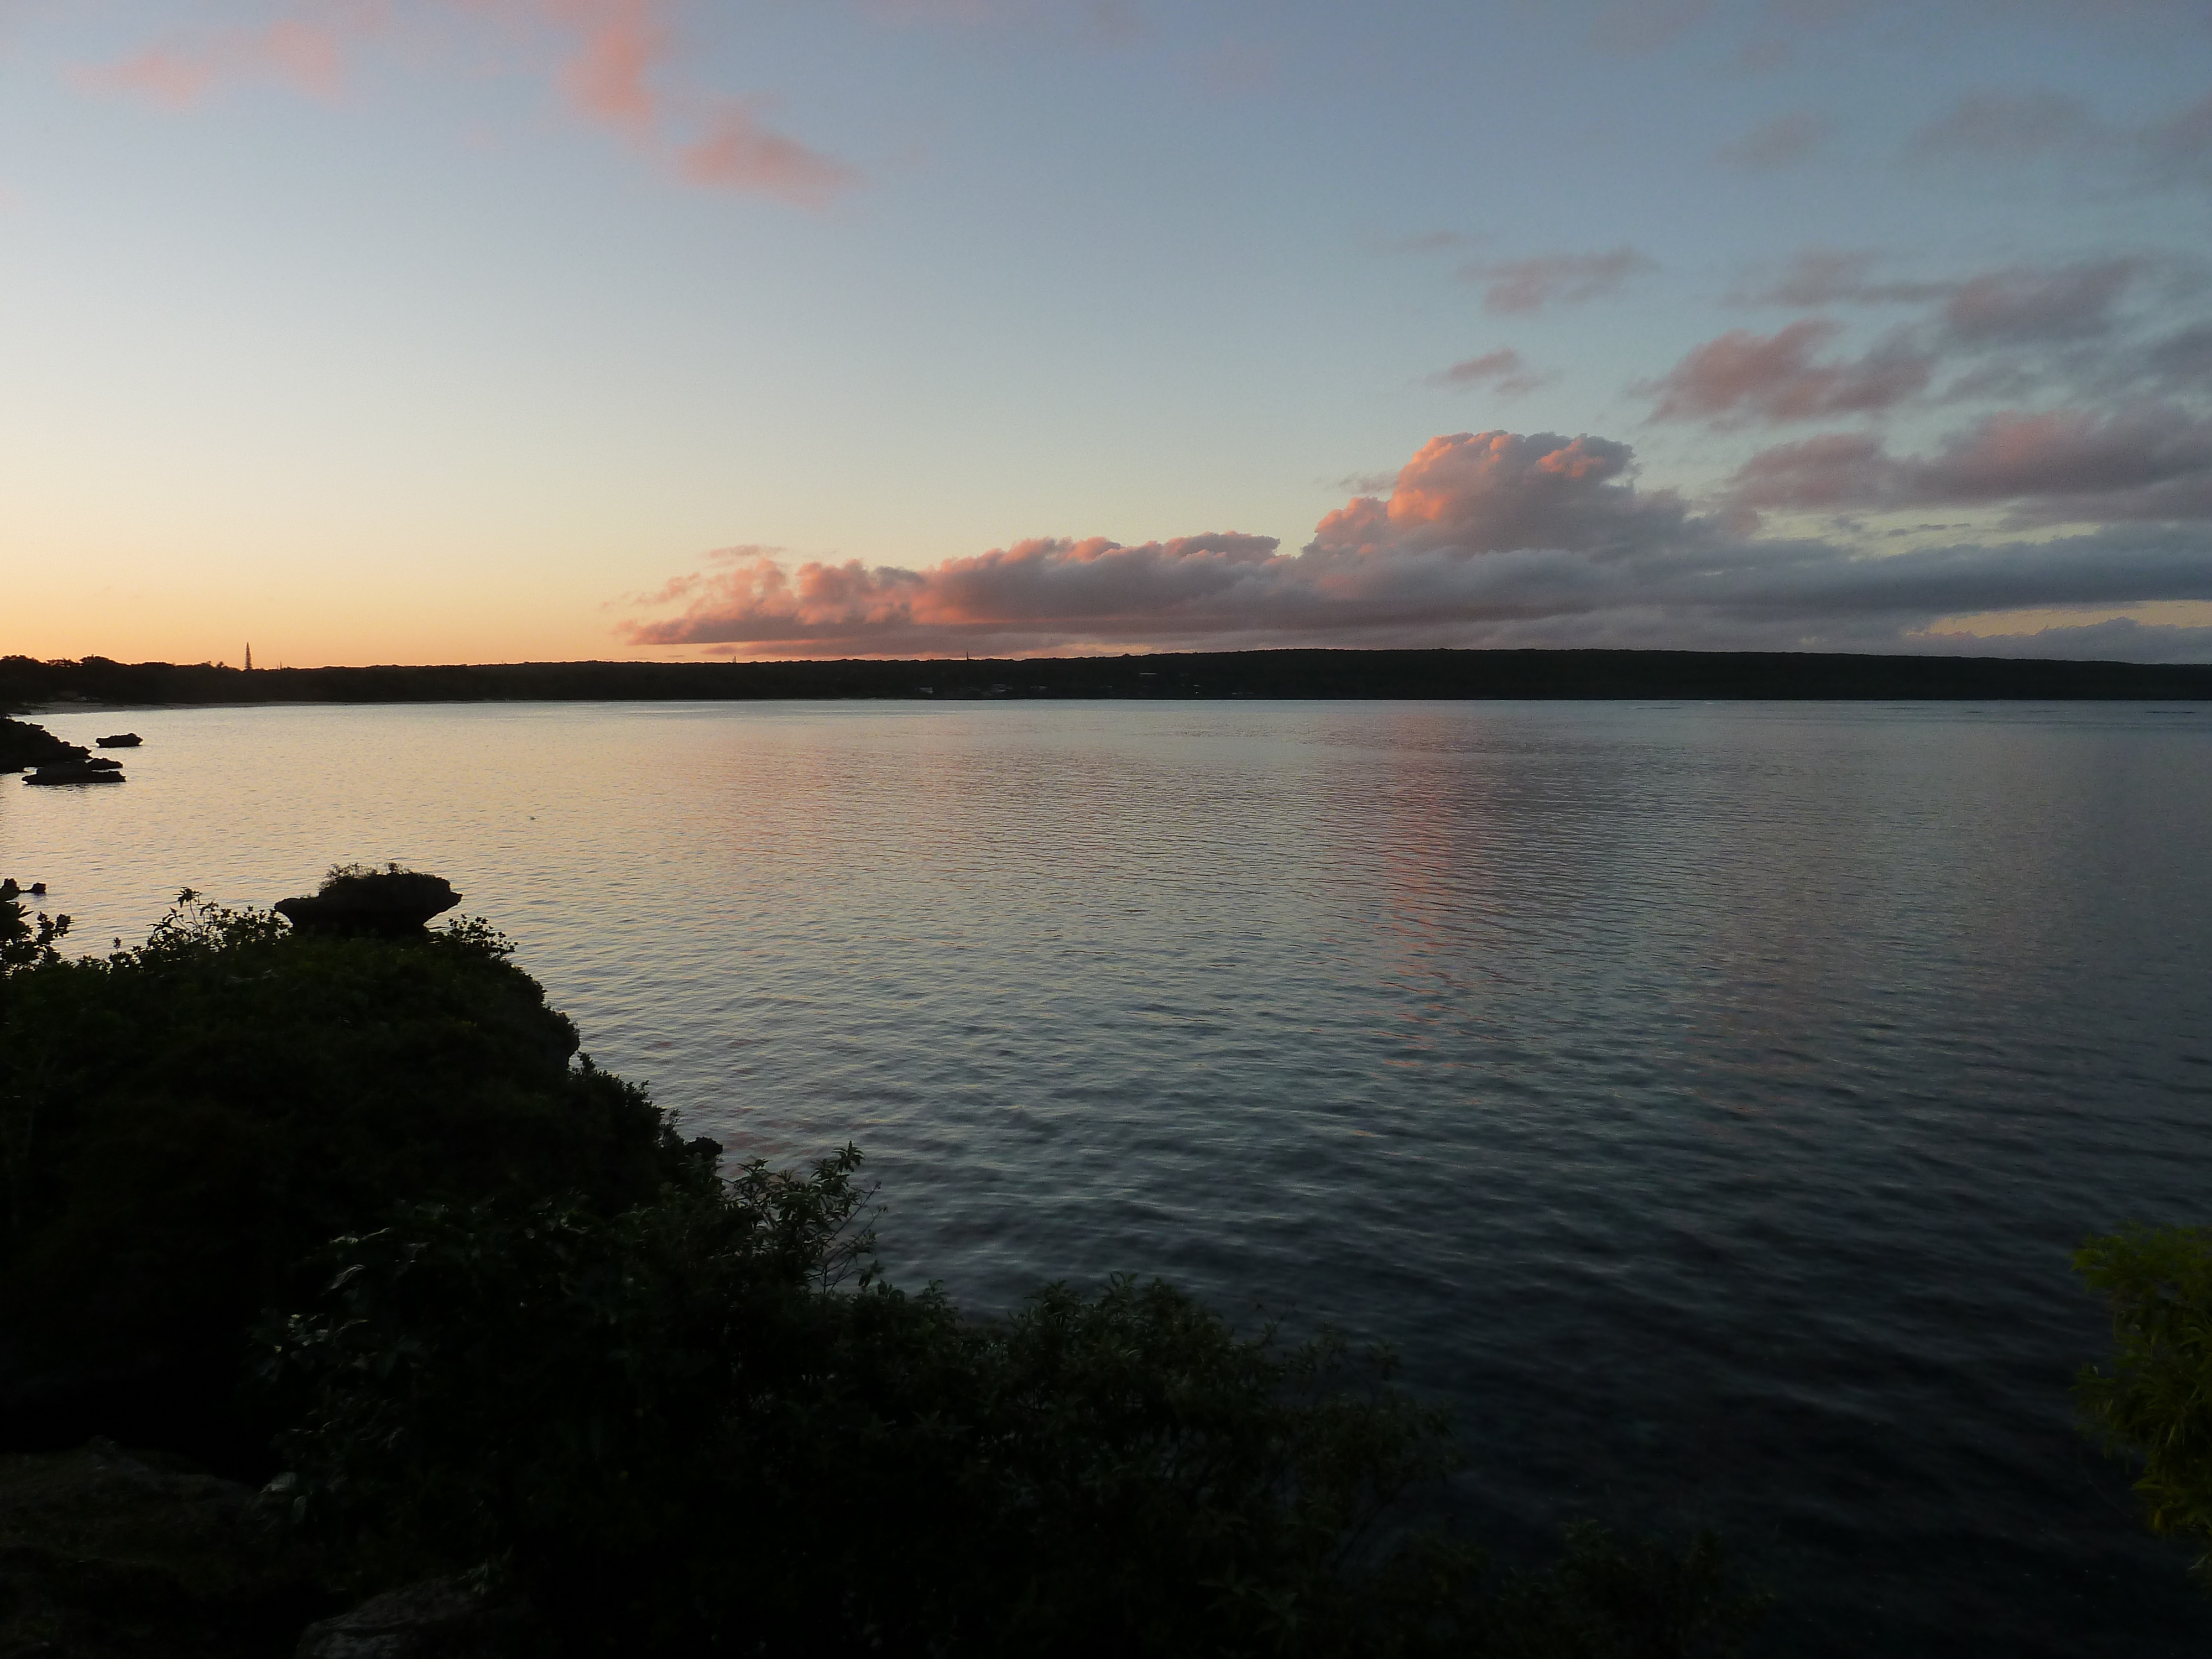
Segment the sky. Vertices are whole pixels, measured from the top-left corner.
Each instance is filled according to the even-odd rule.
[[[2200,0],[0,0],[0,653],[262,665],[1085,653],[1282,646],[1650,646],[2212,660],[2212,5]]]

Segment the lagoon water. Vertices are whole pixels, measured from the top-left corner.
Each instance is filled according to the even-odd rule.
[[[1781,1601],[1759,1650],[1802,1655],[2203,1655],[2212,1605],[2182,1582],[2185,1553],[2141,1536],[2124,1477],[2069,1429],[2069,1378],[2106,1340],[2100,1310],[2069,1273],[2072,1246],[2125,1221],[2212,1223],[2212,707],[1006,702],[273,708],[45,716],[74,740],[127,725],[147,737],[121,789],[0,789],[0,873],[46,881],[83,950],[142,938],[179,885],[261,905],[307,889],[331,861],[399,860],[450,876],[583,1029],[587,1050],[743,1155],[789,1161],[856,1139],[881,1186],[884,1257],[897,1282],[940,1279],[969,1306],[1007,1306],[1042,1279],[1160,1273],[1247,1319],[1257,1305],[1395,1345],[1412,1386],[1451,1401],[1471,1462],[1457,1501],[1509,1553],[1577,1514],[1668,1528],[1710,1522]]]

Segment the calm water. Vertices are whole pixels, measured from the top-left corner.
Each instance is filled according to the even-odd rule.
[[[1394,1342],[1414,1385],[1450,1399],[1475,1462],[1461,1494],[1474,1522],[1510,1544],[1581,1512],[1652,1524],[1712,1522],[1784,1601],[1764,1646],[1773,1653],[2203,1655],[2212,1623],[2172,1549],[2139,1536],[2124,1480],[2069,1431],[2067,1382],[2105,1335],[2066,1263],[2076,1241],[2126,1219],[2212,1221],[2212,708],[1733,705],[848,703],[210,710],[49,718],[65,737],[131,726],[147,736],[123,789],[28,790],[0,780],[0,872],[46,880],[86,949],[141,937],[179,885],[259,904],[304,890],[333,860],[398,859],[449,875],[582,1026],[589,1050],[740,1152],[786,1159],[858,1139],[883,1184],[885,1260],[902,1283],[938,1277],[972,1306],[1005,1305],[1044,1279],[1158,1271],[1242,1311],[1258,1302]]]

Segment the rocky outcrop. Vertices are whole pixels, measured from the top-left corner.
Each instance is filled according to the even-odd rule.
[[[516,1638],[522,1619],[520,1607],[495,1606],[458,1580],[437,1578],[383,1594],[343,1614],[311,1625],[300,1639],[295,1659],[493,1659],[518,1650]]]
[[[42,726],[0,716],[0,774],[21,772],[30,767],[84,760],[91,754],[85,747],[64,742]]]
[[[444,878],[391,867],[380,872],[356,866],[332,870],[315,896],[291,897],[279,902],[272,908],[301,933],[396,937],[422,931],[431,918],[457,906],[463,896]]]
[[[143,738],[134,732],[126,732],[98,738],[96,740],[97,746],[103,748],[137,747],[143,744]]]
[[[285,1652],[303,1625],[331,1608],[311,1562],[250,1488],[161,1454],[126,1451],[109,1442],[97,1441],[75,1451],[0,1456],[0,1654],[52,1655],[66,1659],[217,1659]]]
[[[119,762],[102,757],[92,757],[47,762],[26,776],[26,784],[46,784],[119,783],[126,781]]]

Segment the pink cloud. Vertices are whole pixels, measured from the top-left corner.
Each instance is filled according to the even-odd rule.
[[[655,0],[541,0],[547,18],[577,36],[578,45],[559,73],[560,84],[573,106],[586,118],[641,137],[649,134],[660,118],[661,106],[650,82],[651,73],[667,54],[670,35]]]
[[[1588,550],[1620,544],[1625,538],[1648,533],[1656,522],[1679,525],[1684,510],[1671,491],[1643,495],[1626,480],[1634,459],[1630,446],[1598,437],[1493,432],[1442,435],[1430,440],[1399,471],[1387,500],[1364,495],[1322,517],[1305,554],[1334,558],[1371,556],[1381,550],[1452,549],[1472,554],[1553,547]]]
[[[434,30],[482,22],[528,40],[550,42],[550,76],[564,106],[580,120],[623,137],[671,174],[690,184],[717,190],[772,196],[801,206],[818,207],[860,181],[854,169],[764,125],[743,102],[670,84],[676,53],[672,0],[343,0],[313,7],[311,15],[281,17],[263,30],[221,32],[164,42],[91,76],[93,82],[181,108],[227,85],[270,79],[325,96],[344,82],[349,53],[399,21]]]
[[[817,208],[858,181],[854,170],[762,126],[743,106],[726,106],[710,123],[703,136],[681,150],[677,162],[682,176],[696,185],[771,195],[801,206]]]
[[[160,43],[91,76],[94,82],[175,108],[190,106],[211,90],[228,82],[270,81],[318,97],[335,97],[344,82],[344,52],[351,39],[374,27],[374,18],[356,13],[352,18],[319,22],[282,17],[262,29],[222,31],[195,42],[176,40]]]
[[[896,568],[808,562],[789,573],[763,552],[738,557],[717,575],[685,580],[686,611],[676,618],[626,624],[626,635],[639,644],[739,643],[768,649],[828,648],[956,648],[962,639],[1146,634],[1176,619],[1214,614],[1236,589],[1278,561],[1276,538],[1218,532],[1129,546],[1104,538],[1034,538],[919,573]]]
[[[1738,425],[1753,419],[1792,422],[1884,410],[1925,390],[1933,371],[1932,358],[1897,343],[1879,347],[1854,361],[1823,363],[1814,361],[1814,353],[1841,331],[1833,322],[1808,319],[1790,324],[1770,337],[1737,329],[1694,349],[1665,375],[1635,388],[1657,400],[1651,419],[1702,420],[1718,425]]]

